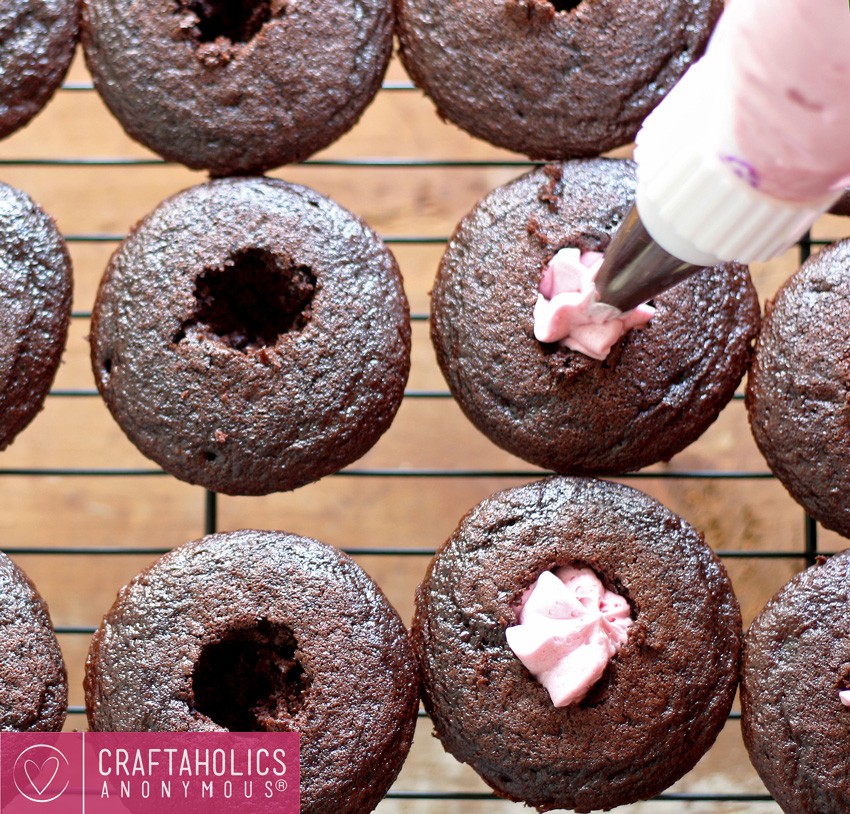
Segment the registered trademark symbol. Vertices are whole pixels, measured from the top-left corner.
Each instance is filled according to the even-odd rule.
[[[286,790],[288,786],[286,780],[280,778],[276,783],[276,787],[278,791],[282,792]]]

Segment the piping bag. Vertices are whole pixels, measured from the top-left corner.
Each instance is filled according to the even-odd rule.
[[[850,184],[850,8],[847,0],[732,0],[721,16],[704,56],[694,64],[644,123],[636,139],[637,199],[609,245],[595,280],[600,301],[626,312],[704,267],[730,261],[745,263],[769,260],[788,249]]]

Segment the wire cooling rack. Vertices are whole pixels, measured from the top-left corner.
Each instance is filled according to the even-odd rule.
[[[380,191],[390,184],[410,184],[417,189],[407,222],[389,220],[382,237],[398,255],[405,279],[416,278],[420,294],[413,298],[414,370],[403,407],[410,415],[378,445],[386,451],[366,458],[315,487],[318,508],[302,510],[301,491],[279,499],[233,499],[181,485],[116,441],[115,463],[91,462],[84,454],[70,464],[56,464],[57,436],[115,431],[103,413],[90,425],[86,405],[82,422],[75,405],[100,401],[84,362],[71,363],[72,372],[58,377],[45,410],[56,418],[39,431],[40,416],[12,448],[23,453],[0,460],[0,484],[19,484],[13,496],[0,501],[0,524],[6,552],[21,563],[48,597],[73,680],[69,728],[85,727],[79,682],[87,641],[109,604],[103,602],[146,563],[190,537],[238,526],[265,526],[297,531],[335,543],[357,557],[409,619],[412,588],[435,549],[468,508],[492,491],[545,474],[493,448],[468,426],[436,373],[427,337],[427,290],[441,249],[454,223],[480,195],[532,165],[480,145],[438,121],[431,107],[404,78],[385,82],[379,98],[385,106],[412,105],[424,127],[434,127],[438,152],[446,138],[445,154],[420,156],[415,141],[402,144],[408,155],[374,157],[358,138],[343,139],[338,149],[276,174],[287,178],[294,172],[321,190],[327,170],[355,179],[377,176],[378,200],[366,202],[371,211],[381,207]],[[766,469],[750,442],[740,393],[707,436],[671,462],[621,479],[656,496],[704,531],[732,574],[747,622],[790,574],[839,546],[793,504]],[[496,799],[468,770],[443,755],[422,712],[412,756],[379,812],[444,812],[462,814],[523,809]],[[671,802],[686,810],[714,812],[779,811],[746,763],[736,711],[704,765],[655,800],[621,809],[634,812],[669,811]],[[15,136],[14,149],[0,155],[0,177],[40,198],[28,185],[39,171],[103,180],[118,188],[134,174],[171,166],[120,139],[128,155],[106,154],[69,142],[69,156],[43,148],[37,131],[32,139]],[[120,241],[133,221],[129,214],[122,229],[104,229],[100,215],[64,231],[73,255],[94,251],[101,261]],[[763,269],[767,294],[815,248],[843,235],[834,220],[825,227],[839,233],[804,237],[779,270]],[[372,544],[369,530],[358,535],[339,516],[352,513],[355,525],[377,516],[374,527],[405,527],[405,517],[423,501],[427,505],[410,533],[393,545],[391,532]],[[179,489],[184,523],[174,536],[161,532],[125,534],[128,525],[155,527],[160,505]],[[433,206],[434,187],[452,186],[461,174],[466,185],[465,197],[437,219],[442,228],[436,233],[433,218],[423,225],[418,212]],[[67,82],[56,97],[65,110],[99,105],[90,82],[84,77]],[[20,508],[15,495],[45,488],[62,499],[27,515],[27,525],[15,520]],[[74,301],[71,354],[82,358],[91,305],[89,301]],[[39,534],[40,521],[61,513],[58,528],[66,521],[82,535]],[[437,461],[421,452],[446,433],[453,453]],[[204,180],[179,174],[171,192]],[[109,513],[110,495],[121,495],[121,517]],[[81,587],[98,595],[72,602],[64,601]],[[102,528],[99,512],[105,513],[107,528],[93,543],[86,535]],[[103,270],[84,260],[92,280]],[[72,181],[61,188],[84,189],[87,182]],[[358,202],[344,203],[371,221]],[[147,485],[154,480],[165,485],[152,495]],[[433,504],[446,509],[429,517]],[[138,205],[136,218],[152,207]],[[338,514],[331,507],[341,500],[344,506]],[[62,125],[56,118],[41,130]],[[423,495],[442,494],[429,504]],[[114,570],[108,563],[127,563]]]

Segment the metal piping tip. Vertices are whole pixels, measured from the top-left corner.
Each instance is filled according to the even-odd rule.
[[[624,221],[618,229],[604,255],[604,259],[596,278],[596,284],[601,302],[615,306],[623,311],[630,310],[704,268],[683,261],[667,252],[655,242],[644,226],[639,216],[636,205],[632,205]]]

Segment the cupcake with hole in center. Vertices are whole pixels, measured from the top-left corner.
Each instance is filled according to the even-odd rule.
[[[289,490],[335,472],[363,455],[389,427],[402,400],[410,363],[409,310],[396,260],[375,233],[358,217],[308,188],[269,178],[220,179],[177,193],[144,219],[115,251],[100,286],[92,317],[91,358],[98,389],[119,425],[139,450],[178,478],[222,493],[247,495]]]
[[[634,198],[634,164],[623,160],[595,159],[546,166],[526,174],[486,195],[459,224],[443,255],[432,294],[431,336],[444,377],[465,415],[496,444],[533,464],[565,474],[614,474],[635,470],[672,457],[702,434],[730,400],[749,365],[760,320],[759,304],[746,267],[732,263],[707,269],[663,293],[634,312],[623,314],[597,300],[593,279],[601,256]]]
[[[390,0],[359,0],[355,2],[271,0],[86,0],[83,6],[82,43],[88,69],[105,104],[130,136],[169,160],[219,176],[257,174],[282,164],[300,161],[333,142],[355,124],[380,87],[392,50],[392,9]]]
[[[300,814],[366,814],[379,803],[396,777],[410,749],[418,707],[418,674],[405,626],[377,586],[349,556],[325,543],[280,532],[246,530],[207,536],[177,548],[160,558],[123,588],[91,641],[85,680],[87,714],[92,731],[253,732],[298,732],[300,736]]]
[[[555,160],[597,155],[630,142],[646,117],[702,52],[723,6],[722,0],[583,0],[504,0],[488,3],[464,0],[447,3],[436,0],[394,0],[401,59],[414,82],[434,101],[440,116],[490,143],[540,159]]]
[[[696,530],[648,496],[619,484],[589,479],[553,478],[496,493],[471,510],[437,553],[417,591],[413,638],[422,673],[424,701],[440,740],[448,753],[471,766],[501,797],[526,803],[542,811],[565,808],[583,812],[610,808],[655,796],[691,769],[713,742],[725,722],[737,687],[741,631],[740,611],[725,569]]]

